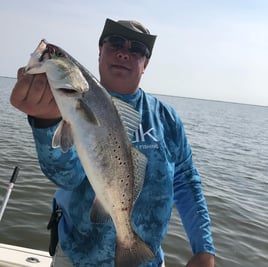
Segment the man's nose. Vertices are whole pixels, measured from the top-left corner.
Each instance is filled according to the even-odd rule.
[[[124,48],[120,49],[119,49],[116,54],[116,57],[122,60],[128,60],[130,56],[129,53],[128,49]]]

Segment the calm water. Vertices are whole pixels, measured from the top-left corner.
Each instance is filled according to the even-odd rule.
[[[268,267],[268,193],[268,107],[262,107],[175,97],[160,96],[158,97],[176,108],[184,122],[187,134],[192,146],[195,161],[203,180],[203,185],[211,216],[213,234],[217,252],[216,261],[216,267],[250,266]],[[30,130],[24,115],[10,106],[9,101],[10,90],[15,83],[14,79],[0,77],[0,201],[5,194],[8,182],[15,166],[19,166],[21,170],[15,187],[12,193],[5,213],[0,224],[0,242],[46,250],[48,245],[48,234],[46,226],[49,216],[52,196],[55,189],[54,185],[45,178],[39,169]],[[176,210],[174,210],[168,233],[164,241],[167,267],[183,267],[190,256],[191,252]]]

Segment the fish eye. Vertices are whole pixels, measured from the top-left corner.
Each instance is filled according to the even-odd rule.
[[[47,50],[50,55],[50,56],[63,57],[64,57],[64,53],[59,49],[55,46],[51,44],[48,44],[47,46]]]
[[[44,59],[51,58],[51,55],[49,49],[48,48],[44,50],[39,59],[39,60],[41,63]]]
[[[57,57],[64,57],[64,55],[61,51],[57,50],[55,50],[54,53]]]

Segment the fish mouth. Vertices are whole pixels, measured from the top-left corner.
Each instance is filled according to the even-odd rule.
[[[79,90],[68,88],[57,88],[57,91],[61,93],[62,94],[69,96],[74,96],[82,93],[78,91]]]
[[[24,67],[24,71],[25,75],[26,73],[30,73],[32,71],[30,70],[37,69],[41,68],[42,64],[40,63],[35,63],[37,64],[33,64],[30,66],[28,65]]]

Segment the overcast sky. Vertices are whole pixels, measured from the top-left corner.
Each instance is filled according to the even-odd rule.
[[[98,39],[103,27],[106,17],[114,20],[123,19],[134,19],[140,21],[150,29],[151,33],[158,35],[151,61],[144,75],[141,85],[146,92],[189,97],[246,103],[268,106],[268,0],[168,0],[164,1],[150,0],[115,0],[111,1],[103,0],[49,0],[45,1],[27,0],[1,1],[0,16],[0,76],[16,77],[17,68],[27,63],[30,55],[42,38],[63,48],[89,69],[98,78]]]

